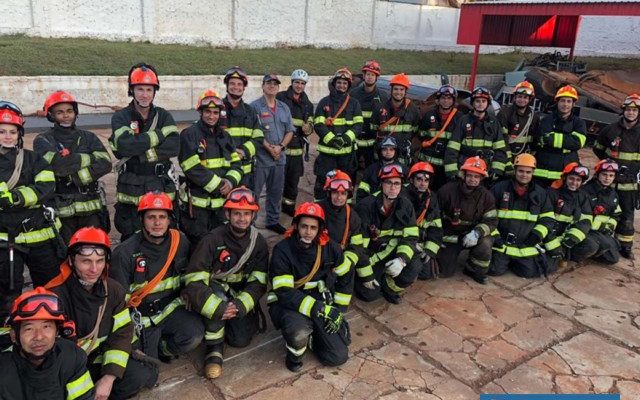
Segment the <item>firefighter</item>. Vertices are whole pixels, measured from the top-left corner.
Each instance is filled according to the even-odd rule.
[[[274,247],[269,269],[269,276],[273,290],[268,296],[269,311],[274,327],[281,330],[286,344],[286,367],[293,372],[299,372],[303,365],[303,356],[309,346],[323,365],[336,366],[346,363],[348,356],[348,346],[351,340],[348,324],[344,315],[350,303],[353,287],[353,269],[349,260],[345,258],[339,244],[331,240],[325,229],[325,215],[323,209],[317,204],[306,202],[297,208],[291,227],[283,239]]]
[[[361,135],[363,120],[360,105],[357,100],[350,97],[348,91],[352,83],[352,73],[346,68],[341,68],[335,73],[330,82],[332,90],[329,96],[322,98],[315,109],[314,124],[315,131],[319,138],[317,149],[319,153],[314,165],[314,173],[316,177],[314,188],[314,197],[320,201],[325,195],[323,188],[327,172],[335,169],[339,169],[347,173],[354,179],[357,166],[356,151],[356,138]]]
[[[362,220],[369,257],[369,264],[357,267],[356,271],[358,278],[355,285],[355,291],[359,298],[365,301],[372,301],[382,296],[390,303],[399,304],[401,300],[400,294],[416,280],[421,267],[421,262],[416,253],[416,244],[419,238],[419,230],[416,224],[416,219],[413,206],[408,198],[400,195],[404,178],[404,171],[402,166],[398,164],[390,164],[381,169],[379,175],[381,183],[381,189],[380,193],[368,197],[357,204],[357,210]]]
[[[639,121],[640,105],[640,94],[630,94],[622,104],[622,116],[618,121],[606,126],[599,132],[597,140],[593,148],[594,153],[601,159],[610,158],[617,162],[620,166],[615,185],[617,191],[622,212],[616,230],[616,237],[621,244],[620,255],[631,260],[635,258],[632,249],[634,234],[634,220],[635,210],[640,207],[640,199],[638,182],[640,178],[640,125]]]
[[[205,376],[210,379],[218,378],[222,374],[223,353],[225,340],[232,347],[247,347],[260,328],[260,316],[264,317],[260,308],[260,299],[266,293],[269,251],[265,239],[252,224],[259,210],[259,205],[252,191],[242,186],[231,191],[228,195],[223,206],[228,223],[213,230],[201,240],[191,258],[187,271],[185,288],[183,294],[192,309],[199,312],[204,318],[206,351],[204,365]]]
[[[507,149],[500,123],[488,110],[492,97],[490,92],[486,88],[478,87],[471,92],[471,101],[472,111],[459,119],[449,140],[445,154],[445,173],[449,179],[454,179],[458,174],[460,168],[468,158],[478,156],[486,163],[488,167],[486,184],[496,180],[503,176],[509,160]]]
[[[582,261],[587,249],[583,246],[575,247],[584,240],[591,227],[593,219],[591,206],[588,197],[584,191],[580,190],[581,185],[589,178],[589,169],[576,162],[566,165],[562,171],[561,178],[555,181],[547,191],[551,205],[554,210],[555,225],[553,230],[553,234],[548,236],[545,244],[546,252],[552,272],[565,266],[567,260]]]
[[[448,183],[437,192],[438,203],[440,207],[443,225],[443,245],[438,255],[441,276],[446,277],[452,276],[455,272],[459,263],[464,264],[464,273],[480,284],[486,284],[488,280],[486,275],[490,265],[493,240],[491,233],[497,226],[498,222],[494,196],[481,184],[482,180],[488,177],[487,164],[480,156],[467,158],[460,169],[461,180]]]
[[[419,135],[421,142],[421,148],[418,154],[418,158],[431,164],[435,172],[432,177],[429,186],[431,190],[436,190],[443,186],[446,182],[446,176],[444,168],[444,155],[449,140],[458,121],[463,113],[456,107],[457,97],[457,90],[452,86],[447,84],[440,87],[436,93],[436,107],[425,114],[419,125]]]
[[[54,174],[45,159],[33,152],[23,148],[24,128],[24,120],[20,109],[13,103],[0,100],[0,283],[0,318],[4,319],[8,314],[14,299],[21,294],[24,283],[23,273],[25,263],[28,267],[34,286],[41,286],[56,275],[61,258],[59,252],[60,240],[56,240],[56,234],[61,225],[50,213],[45,214],[42,207],[53,195],[55,188]]]
[[[377,143],[378,152],[378,160],[367,166],[364,172],[361,180],[358,184],[356,195],[356,201],[361,201],[368,196],[379,191],[380,187],[379,173],[382,168],[387,165],[396,163],[399,164],[398,158],[398,148],[396,138],[392,136],[387,136]]]
[[[309,81],[309,76],[305,70],[297,69],[291,73],[291,84],[287,90],[279,92],[276,97],[279,100],[284,102],[290,109],[294,125],[296,129],[294,136],[285,149],[286,159],[283,196],[282,201],[282,211],[293,218],[298,192],[298,187],[299,181],[304,173],[304,161],[308,161],[309,153],[309,141],[308,137],[313,133],[313,104],[309,99],[305,90],[306,85]]]
[[[586,123],[574,113],[573,109],[578,99],[578,94],[575,88],[568,85],[560,88],[554,98],[556,104],[551,114],[547,115],[541,120],[538,135],[533,144],[538,162],[538,166],[535,171],[535,179],[544,187],[549,186],[552,182],[561,178],[563,168],[570,163],[579,161],[578,150],[585,146],[586,140]]]
[[[235,66],[228,70],[224,77],[223,81],[226,87],[227,94],[223,100],[226,108],[227,129],[241,161],[243,175],[241,183],[252,189],[253,184],[252,177],[253,166],[257,148],[263,144],[264,135],[261,129],[258,117],[254,109],[248,104],[243,101],[243,96],[248,84],[248,78],[243,69],[238,66]]]
[[[591,229],[587,234],[585,240],[575,246],[572,253],[577,261],[581,261],[589,257],[606,264],[616,264],[620,259],[619,244],[614,235],[621,212],[618,196],[616,192],[614,183],[619,170],[618,164],[611,159],[602,159],[595,165],[595,176],[579,189],[587,195],[592,209],[593,219]]]
[[[180,150],[178,159],[186,178],[185,190],[181,193],[180,226],[194,246],[210,231],[224,223],[222,205],[227,194],[242,181],[242,165],[232,137],[226,129],[227,119],[226,105],[213,90],[206,90],[199,97],[196,107],[201,119],[180,133]]]
[[[70,240],[67,259],[60,265],[60,274],[44,286],[58,296],[69,319],[75,322],[78,345],[88,354],[88,369],[95,383],[95,399],[124,399],[133,396],[144,387],[150,388],[154,386],[158,377],[158,370],[155,365],[139,360],[136,352],[132,353],[132,342],[134,330],[125,298],[126,291],[118,282],[107,276],[111,253],[109,236],[99,228],[87,227],[78,230]]]
[[[381,72],[380,64],[374,60],[368,60],[363,66],[361,70],[363,74],[363,83],[354,87],[349,94],[360,103],[363,119],[362,134],[355,139],[358,147],[357,152],[359,164],[363,165],[365,169],[374,162],[376,139],[376,132],[371,129],[371,119],[373,110],[378,110],[389,101],[389,97],[385,92],[381,92],[376,84]]]
[[[78,110],[78,104],[72,95],[63,91],[56,91],[49,95],[45,101],[43,109],[48,120],[55,124],[52,128],[36,137],[33,144],[34,151],[45,158],[50,164],[56,178],[56,187],[55,194],[51,202],[62,223],[60,231],[64,241],[68,242],[73,233],[81,227],[90,226],[99,227],[108,232],[110,228],[110,219],[106,204],[106,195],[98,180],[111,171],[112,167],[110,156],[97,136],[92,132],[78,129],[76,125]]]
[[[55,294],[41,287],[21,294],[13,305],[10,317],[6,324],[10,327],[10,334],[13,345],[12,351],[0,353],[0,367],[2,371],[0,379],[0,398],[16,400],[49,399],[89,400],[95,399],[94,385],[86,365],[87,357],[84,351],[75,345],[72,341],[62,338],[66,318],[58,298]]]
[[[377,138],[380,139],[390,135],[396,137],[398,148],[398,160],[405,165],[411,165],[413,152],[412,145],[412,141],[418,130],[418,126],[420,119],[418,108],[406,95],[410,87],[409,77],[402,73],[393,76],[389,82],[391,90],[391,97],[382,107],[374,109],[371,119],[371,130],[377,133]]]
[[[176,186],[175,175],[170,158],[177,156],[180,142],[177,127],[171,114],[164,109],[153,105],[156,93],[160,88],[158,76],[155,69],[150,65],[142,63],[133,66],[128,73],[128,93],[133,99],[127,107],[113,114],[111,122],[113,132],[109,140],[111,148],[118,161],[116,167],[118,174],[114,224],[123,241],[141,228],[137,213],[137,208],[140,197],[149,191],[161,191],[167,193],[171,199],[175,199]]]
[[[498,115],[498,119],[502,127],[502,131],[506,137],[510,152],[514,156],[524,153],[529,153],[531,149],[531,145],[534,137],[539,137],[540,119],[539,115],[534,112],[533,105],[535,98],[534,86],[529,81],[522,81],[516,85],[513,91],[513,103],[507,107],[501,109]]]
[[[493,232],[494,239],[491,263],[488,274],[494,276],[503,275],[510,268],[518,276],[528,278],[549,274],[542,244],[554,226],[554,219],[553,210],[545,189],[536,184],[533,180],[533,176],[537,163],[536,158],[532,155],[525,152],[516,156],[514,163],[515,173],[514,177],[497,183],[491,190],[496,202],[498,221],[497,231]]]
[[[406,193],[413,205],[416,216],[416,222],[419,228],[420,232],[419,240],[417,244],[418,255],[421,261],[421,268],[417,278],[421,280],[426,280],[435,276],[435,261],[441,247],[443,234],[442,227],[442,222],[437,197],[430,187],[432,181],[436,173],[434,168],[429,162],[421,161],[414,164],[409,171],[408,178],[410,184]]]
[[[189,260],[190,248],[189,241],[185,235],[169,227],[174,216],[172,200],[165,194],[149,192],[142,197],[138,206],[139,217],[142,221],[142,229],[116,247],[113,253],[109,275],[126,289],[133,321],[139,321],[136,331],[143,353],[166,362],[197,347],[204,335],[204,328],[198,314],[186,310],[180,296],[183,278]]]

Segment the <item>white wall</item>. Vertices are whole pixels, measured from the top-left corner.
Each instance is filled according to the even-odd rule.
[[[146,40],[156,43],[174,43],[252,48],[308,45],[341,48],[357,47],[426,50],[438,49],[442,50],[471,51],[471,46],[456,46],[459,9],[401,3],[378,0],[132,0],[12,0],[0,2],[0,34],[22,33],[33,36],[52,37],[90,37],[111,40]],[[638,38],[640,31],[640,17],[584,17],[581,25],[576,51],[576,55],[610,55],[639,57],[640,49]],[[484,47],[484,52],[503,52],[511,49],[504,47]]]

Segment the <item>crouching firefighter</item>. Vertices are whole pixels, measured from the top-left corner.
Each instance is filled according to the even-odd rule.
[[[266,240],[252,224],[259,210],[259,205],[252,191],[242,186],[233,190],[228,194],[223,206],[228,223],[218,227],[202,238],[192,256],[187,271],[186,279],[187,285],[182,292],[191,309],[200,313],[204,318],[206,351],[204,367],[205,376],[210,379],[218,378],[222,374],[223,353],[225,340],[231,347],[247,347],[259,329],[264,330],[260,323],[264,318],[259,302],[266,291],[267,280],[268,250]]]
[[[166,362],[197,347],[204,334],[204,328],[199,315],[186,309],[180,296],[183,278],[189,260],[190,246],[187,237],[178,231],[169,227],[174,217],[173,205],[171,200],[165,193],[146,193],[141,199],[138,206],[139,217],[142,221],[142,229],[116,247],[113,253],[109,275],[124,287],[127,293],[127,300],[135,330],[142,351],[148,355]]]
[[[344,315],[351,300],[353,284],[353,272],[350,261],[345,258],[338,243],[331,241],[325,229],[325,215],[323,209],[317,204],[307,202],[300,205],[296,211],[291,227],[287,232],[284,239],[274,246],[269,272],[273,290],[268,296],[269,312],[274,326],[282,331],[287,350],[286,365],[291,372],[298,372],[303,366],[302,358],[308,347],[313,351],[322,364],[330,366],[337,366],[345,363],[348,358],[348,346],[351,341],[349,327]]]
[[[75,321],[78,344],[88,354],[88,369],[95,383],[95,399],[125,399],[134,395],[144,387],[151,388],[157,382],[158,370],[156,366],[145,361],[140,361],[137,352],[132,353],[132,342],[134,330],[125,299],[125,290],[118,282],[109,277],[107,272],[111,254],[109,238],[106,233],[98,228],[88,227],[77,231],[70,240],[67,258],[60,267],[60,274],[44,286],[57,294],[69,319]]]
[[[481,184],[482,180],[488,176],[487,165],[483,159],[477,156],[468,158],[460,168],[462,179],[448,183],[439,190],[437,194],[442,217],[443,229],[443,246],[438,255],[441,276],[448,277],[453,275],[457,268],[459,258],[465,266],[463,272],[480,284],[486,284],[488,280],[486,276],[490,264],[493,240],[491,233],[496,229],[498,222],[494,198],[490,191]]]
[[[545,189],[536,184],[533,180],[533,176],[537,163],[534,156],[526,152],[517,156],[514,161],[515,175],[512,179],[505,180],[498,183],[491,190],[496,202],[498,221],[498,229],[492,233],[494,240],[491,264],[488,274],[494,276],[503,275],[510,268],[519,277],[532,278],[548,274],[548,264],[542,244],[554,227],[553,210]]]
[[[376,194],[380,189],[379,171],[385,166],[391,164],[399,164],[398,159],[398,148],[396,138],[392,136],[387,136],[376,143],[377,156],[377,161],[374,161],[366,166],[361,180],[358,185],[356,196],[357,203],[372,194]]]
[[[379,173],[382,189],[380,193],[367,197],[361,202],[357,204],[357,210],[362,220],[369,257],[369,264],[356,269],[358,277],[355,286],[355,291],[358,297],[365,301],[372,301],[382,296],[390,303],[397,304],[401,301],[400,294],[416,280],[421,267],[421,261],[416,252],[416,245],[419,235],[414,209],[410,200],[400,195],[404,178],[403,168],[398,164],[391,164],[382,168]]]

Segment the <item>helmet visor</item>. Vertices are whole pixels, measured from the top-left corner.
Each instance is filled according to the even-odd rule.
[[[533,92],[534,91],[530,88],[526,87],[519,87],[513,92],[516,94],[523,94],[528,96],[532,96]]]
[[[387,165],[382,168],[381,173],[383,175],[393,174],[394,172],[401,176],[404,174],[403,169],[400,165],[394,164],[390,164],[392,165]]]
[[[78,254],[84,256],[90,256],[95,253],[96,255],[101,256],[101,257],[106,255],[107,251],[104,247],[98,246],[93,246],[84,245],[77,247],[74,251],[75,254]]]
[[[42,294],[33,296],[26,299],[18,305],[15,314],[23,318],[33,316],[43,307],[54,317],[63,315],[58,297],[47,294]]]
[[[224,104],[223,105],[223,101],[219,98],[214,96],[209,96],[211,97],[206,97],[201,100],[200,103],[200,107],[198,108],[222,108]]]
[[[248,189],[235,189],[229,193],[227,200],[234,202],[239,202],[243,200],[250,205],[256,205],[257,203],[253,192]]]
[[[619,171],[619,167],[617,163],[612,161],[605,161],[599,166],[600,171],[606,171],[617,172]]]
[[[13,103],[8,101],[0,100],[0,110],[3,109],[8,109],[20,115],[22,115],[22,111],[21,110],[18,106]]]
[[[633,107],[640,108],[640,98],[636,97],[631,97],[624,100],[623,107]],[[0,107],[1,109],[1,105]]]
[[[342,179],[338,179],[336,180],[332,180],[329,185],[329,189],[332,191],[348,191],[352,190],[351,185],[351,183],[347,180]]]
[[[589,173],[589,171],[587,167],[582,166],[578,166],[578,167],[573,168],[571,172],[569,173],[572,174],[577,175],[583,178],[584,178],[588,177]]]
[[[478,87],[472,91],[472,97],[483,96],[489,97],[491,96],[491,92],[487,89],[484,87]]]
[[[446,95],[448,95],[454,97],[456,96],[456,93],[454,88],[450,86],[446,86],[442,87],[438,90],[437,95],[439,97]]]

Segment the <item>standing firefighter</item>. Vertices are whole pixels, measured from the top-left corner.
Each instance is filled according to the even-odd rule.
[[[180,296],[183,278],[188,263],[190,243],[185,235],[169,227],[174,217],[172,200],[165,193],[147,193],[141,199],[138,207],[139,217],[142,221],[142,229],[114,249],[109,275],[125,288],[137,336],[145,354],[164,361],[168,361],[197,347],[203,336],[204,328],[198,315],[186,310]]]
[[[616,230],[616,237],[621,244],[620,255],[628,259],[634,260],[632,248],[634,236],[634,220],[635,210],[640,208],[640,190],[638,182],[640,181],[640,125],[639,121],[640,105],[640,95],[632,94],[627,97],[622,105],[622,116],[618,121],[607,126],[600,131],[597,141],[593,149],[595,154],[601,159],[610,158],[616,161],[620,166],[615,185],[622,211]]]
[[[22,291],[24,283],[23,272],[27,263],[34,286],[41,286],[56,275],[60,259],[56,234],[61,225],[59,221],[45,218],[42,206],[53,194],[55,187],[55,179],[51,168],[44,159],[32,151],[23,149],[24,121],[20,109],[13,103],[0,100],[0,318],[5,318],[13,301]]]
[[[490,264],[493,240],[491,233],[496,229],[498,222],[494,196],[481,183],[488,175],[486,162],[481,158],[477,156],[468,158],[460,168],[462,179],[448,183],[439,190],[437,194],[442,217],[443,229],[443,246],[438,255],[441,276],[448,277],[454,274],[458,266],[458,259],[465,259],[463,272],[480,284],[486,284],[488,279],[486,275]]]
[[[63,91],[57,91],[46,97],[44,111],[48,120],[55,124],[50,130],[37,136],[33,145],[35,151],[49,162],[56,178],[56,191],[51,203],[62,222],[61,235],[66,243],[78,228],[88,226],[99,227],[108,232],[110,228],[110,219],[106,204],[106,197],[98,179],[112,170],[111,159],[104,146],[93,132],[77,129],[76,124],[78,112],[78,104],[72,95]]]
[[[319,139],[317,147],[319,154],[314,165],[314,173],[316,177],[314,189],[314,197],[318,200],[323,199],[325,194],[323,188],[326,175],[330,170],[339,169],[350,175],[354,179],[357,166],[356,151],[356,138],[360,136],[363,122],[360,105],[357,100],[350,97],[348,91],[352,83],[352,74],[347,68],[341,68],[335,74],[330,82],[333,89],[330,95],[321,99],[315,111],[314,126]]]
[[[393,76],[389,83],[391,90],[391,98],[381,107],[374,110],[371,119],[371,129],[377,133],[377,138],[381,139],[387,136],[393,136],[396,138],[398,147],[398,158],[401,163],[410,166],[413,152],[412,147],[412,140],[417,131],[420,118],[418,108],[405,96],[410,87],[409,77],[402,73]]]
[[[304,161],[308,161],[309,153],[309,141],[308,137],[313,133],[313,104],[309,99],[305,91],[305,87],[309,80],[307,72],[301,69],[295,69],[291,76],[291,84],[288,90],[277,93],[277,99],[283,102],[289,107],[295,129],[295,134],[285,150],[286,160],[282,206],[282,211],[287,214],[293,217],[298,193],[298,186],[300,179],[304,173]]]
[[[532,106],[535,99],[534,87],[529,81],[524,81],[517,84],[513,91],[513,103],[499,112],[498,119],[502,127],[502,130],[506,137],[511,153],[515,155],[529,152],[533,139],[539,137],[539,132],[540,120],[539,115],[535,113]]]
[[[291,227],[283,239],[274,248],[269,270],[269,275],[273,290],[268,297],[270,315],[275,327],[281,330],[286,344],[286,367],[294,373],[302,368],[304,354],[309,346],[323,365],[336,366],[346,363],[348,357],[348,346],[351,341],[348,324],[344,316],[351,300],[353,285],[353,271],[349,260],[345,258],[339,244],[330,240],[325,228],[325,217],[323,209],[317,204],[307,202],[300,205],[296,211]]]
[[[239,187],[229,193],[223,207],[229,223],[213,230],[201,240],[191,258],[186,277],[187,286],[182,293],[193,310],[198,312],[204,317],[206,350],[204,368],[205,376],[210,379],[218,378],[222,374],[223,353],[225,340],[231,347],[245,347],[249,345],[254,335],[258,332],[260,324],[260,300],[266,291],[267,280],[268,248],[265,239],[252,224],[259,209],[257,200],[252,192],[244,187]]]
[[[186,189],[181,193],[180,226],[194,245],[206,234],[224,222],[222,207],[226,195],[242,181],[242,166],[232,138],[226,130],[226,106],[213,90],[206,90],[199,98],[196,108],[200,114],[200,120],[181,132],[179,161],[186,178]]]
[[[430,183],[431,190],[437,190],[446,183],[446,176],[444,166],[444,157],[448,142],[450,140],[455,127],[462,114],[456,106],[457,96],[457,91],[452,85],[443,85],[436,93],[436,101],[437,107],[425,114],[420,123],[419,128],[419,134],[421,142],[421,149],[418,155],[419,159],[430,163],[433,167],[435,172]]]
[[[124,240],[140,229],[140,222],[137,216],[137,206],[141,196],[150,191],[159,191],[167,193],[174,200],[176,189],[175,177],[170,158],[178,156],[179,137],[177,128],[171,114],[164,109],[152,104],[156,94],[160,87],[157,73],[152,66],[143,63],[132,66],[128,76],[128,93],[133,99],[129,105],[113,115],[111,122],[113,132],[109,140],[112,151],[119,160],[117,167],[118,175],[114,224]]]
[[[544,187],[549,186],[552,182],[561,178],[563,169],[567,164],[579,161],[578,151],[586,144],[586,123],[572,112],[579,95],[574,87],[567,85],[560,88],[555,95],[556,106],[552,113],[541,120],[538,139],[534,138],[533,146],[536,151],[538,166],[535,171],[535,179]]]

